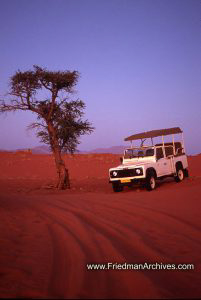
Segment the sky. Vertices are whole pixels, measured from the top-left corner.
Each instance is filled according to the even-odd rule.
[[[85,116],[96,128],[94,132],[81,138],[80,150],[91,150],[96,148],[122,145],[129,146],[128,142],[124,142],[124,138],[135,133],[156,129],[175,127],[179,126],[184,132],[185,143],[188,154],[194,154],[201,153],[201,84],[201,2],[197,0],[33,0],[0,0],[0,97],[4,98],[9,89],[9,78],[18,70],[24,71],[31,69],[34,64],[52,70],[77,70],[80,74],[80,78],[76,88],[76,96],[86,103]],[[39,140],[35,137],[34,132],[27,131],[26,127],[35,120],[34,114],[27,112],[18,112],[0,116],[0,149],[6,149],[27,148],[39,145]]]

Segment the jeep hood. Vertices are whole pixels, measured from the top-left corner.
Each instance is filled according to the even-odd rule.
[[[153,161],[147,160],[147,161],[131,163],[125,163],[118,166],[117,168],[121,169],[125,168],[129,168],[138,167],[144,165],[150,164],[154,162]]]

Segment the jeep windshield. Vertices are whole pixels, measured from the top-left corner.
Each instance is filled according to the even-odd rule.
[[[124,154],[124,158],[132,158],[147,157],[154,156],[154,148],[139,148],[135,149],[126,149]]]

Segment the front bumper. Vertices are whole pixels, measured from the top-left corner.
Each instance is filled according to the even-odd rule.
[[[118,183],[122,185],[126,185],[141,184],[145,182],[145,178],[143,177],[139,177],[141,178],[123,178],[113,179],[109,179],[109,183]]]

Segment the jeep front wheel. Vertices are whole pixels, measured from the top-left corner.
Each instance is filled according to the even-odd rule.
[[[114,182],[113,184],[112,182],[113,191],[115,192],[119,192],[123,191],[123,186],[118,182]]]
[[[175,181],[177,182],[181,182],[184,178],[184,171],[181,167],[177,169],[177,172],[175,177]]]
[[[149,191],[151,191],[155,189],[156,187],[156,180],[154,175],[152,174],[148,174],[146,180],[146,189]]]

